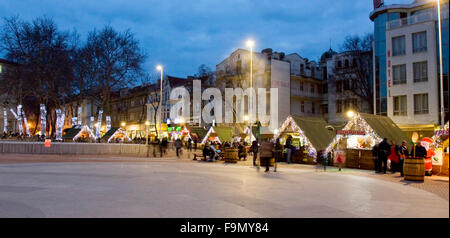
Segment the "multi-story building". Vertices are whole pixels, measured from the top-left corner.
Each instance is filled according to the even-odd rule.
[[[350,110],[355,112],[372,113],[370,100],[372,96],[372,52],[349,51],[340,53],[332,52],[330,48],[329,57],[325,58],[326,64],[327,77],[326,84],[328,89],[327,98],[328,115],[327,118],[329,123],[338,124],[347,121],[346,114]]]
[[[255,89],[261,88],[265,88],[267,93],[266,101],[270,102],[270,88],[278,88],[278,105],[271,105],[267,103],[266,113],[270,113],[270,106],[275,106],[278,113],[278,127],[282,122],[290,113],[291,98],[290,97],[290,63],[286,61],[285,53],[274,52],[270,49],[266,49],[261,52],[253,52],[253,66],[251,85],[250,82],[250,68],[251,56],[250,51],[243,49],[238,49],[220,63],[216,65],[216,81],[217,87],[222,88],[228,87],[235,88],[239,87],[245,89],[251,86]],[[247,101],[245,103],[245,111],[248,112]],[[264,124],[263,127],[269,126]],[[249,119],[254,121],[254,118]]]
[[[375,102],[374,107],[377,114],[388,115],[408,134],[418,132],[421,136],[430,135],[436,126],[442,123],[440,119],[441,108],[440,99],[440,90],[444,90],[445,121],[448,121],[448,83],[449,61],[449,25],[448,18],[449,0],[441,0],[442,42],[443,59],[444,89],[440,88],[440,60],[439,49],[437,1],[416,0],[410,4],[403,4],[383,5],[382,1],[374,5],[375,9],[370,13],[370,19],[375,22],[374,47],[374,93]]]
[[[146,124],[146,122],[148,119],[148,111],[147,107],[149,95],[152,93],[150,92],[156,89],[155,85],[146,85],[135,87],[130,89],[126,88],[114,93],[111,97],[111,109],[112,107],[111,123],[112,127],[122,127],[126,129],[131,139],[137,137],[141,138],[146,136],[146,130],[149,129]]]
[[[296,53],[286,55],[286,59],[290,64],[290,85],[291,83],[290,96],[291,103],[290,110],[290,114],[294,116],[317,117],[321,117],[327,114],[325,101],[327,92],[326,89],[326,80],[323,79],[323,68],[319,66],[319,64],[314,61],[310,61],[306,58],[303,58]]]

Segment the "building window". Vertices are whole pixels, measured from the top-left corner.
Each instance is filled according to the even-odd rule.
[[[417,114],[427,114],[429,113],[428,106],[428,94],[418,94],[414,95],[414,113]]]
[[[312,114],[315,114],[316,110],[315,109],[315,104],[316,103],[312,102]]]
[[[355,58],[353,58],[353,62],[352,66],[355,67],[357,67],[357,59]]]
[[[0,73],[2,73],[2,65],[0,63]]]
[[[300,91],[303,91],[304,90],[304,86],[303,82],[300,82]]]
[[[339,60],[337,66],[338,64],[338,68],[342,68],[342,62],[340,61]]]
[[[303,101],[301,101],[301,112],[304,113],[305,111],[305,102]]]
[[[427,41],[426,32],[421,32],[417,33],[413,33],[412,36],[413,53],[423,52],[427,51]]]
[[[350,84],[349,80],[344,80],[346,81],[343,81],[344,90],[350,90],[350,85],[348,84]]]
[[[345,59],[345,68],[348,68],[349,66],[349,60],[347,59]]]
[[[401,96],[395,96],[393,97],[394,101],[394,108],[393,115],[396,116],[406,116],[407,114],[407,96],[405,95]]]
[[[311,88],[310,89],[311,93],[314,93],[315,89],[314,84],[311,83]]]
[[[413,63],[413,70],[414,78],[414,82],[424,82],[428,81],[427,62],[428,61],[423,61],[425,62],[419,62]]]
[[[336,113],[342,113],[342,101],[340,100],[336,100]]]
[[[405,45],[405,36],[399,36],[401,37],[396,37],[392,38],[392,46],[393,56],[403,55],[406,54]]]
[[[336,92],[342,92],[342,81],[338,81],[340,82],[336,82]]]
[[[300,66],[300,73],[303,74],[304,74],[304,66],[302,63]]]
[[[405,84],[406,82],[406,65],[395,65],[397,66],[393,66],[393,83],[394,85],[401,84]]]

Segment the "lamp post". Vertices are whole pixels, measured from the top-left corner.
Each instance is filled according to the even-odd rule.
[[[443,65],[442,58],[443,60],[442,51],[442,38],[441,19],[440,0],[437,0],[438,15],[438,19],[439,39],[439,44],[440,64],[440,87],[441,115],[441,125],[444,126],[445,122],[445,116],[444,97],[444,89],[443,70]]]
[[[255,44],[256,43],[252,40],[248,40],[246,43],[247,47],[251,48],[250,49],[250,87],[253,90],[253,48]],[[253,92],[249,96],[249,104],[252,108],[253,107]],[[250,106],[248,109],[249,113],[250,111]],[[252,110],[252,115],[253,113],[253,108]]]
[[[146,144],[148,147],[148,142],[149,132],[148,127],[150,124],[150,122],[148,121],[145,122],[146,130]]]
[[[162,95],[163,77],[163,67],[160,65],[158,65],[157,68],[161,73],[160,82],[160,94],[159,111],[160,109],[159,115],[159,130],[158,137],[162,138],[161,137],[162,127],[161,122],[162,124]]]

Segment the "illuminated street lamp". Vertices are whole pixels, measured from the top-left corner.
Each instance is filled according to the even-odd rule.
[[[250,49],[250,87],[253,88],[253,48],[255,44],[256,43],[252,40],[248,40],[246,43],[247,47],[251,48]]]
[[[158,137],[162,138],[161,137],[162,127],[161,122],[162,124],[162,95],[163,77],[163,67],[160,65],[159,65],[155,68],[161,72],[160,83],[160,94],[159,111],[160,109],[159,115],[160,113],[159,120],[159,130]]]
[[[346,114],[348,118],[353,118],[355,114],[355,112],[351,110],[349,110]]]
[[[441,115],[441,125],[444,126],[445,122],[445,116],[444,97],[444,89],[443,70],[443,65],[442,46],[442,42],[441,15],[440,4],[440,0],[437,0],[438,16],[438,20],[439,38],[440,66],[440,87]]]
[[[126,125],[126,123],[125,122],[121,122],[121,127],[125,127]]]

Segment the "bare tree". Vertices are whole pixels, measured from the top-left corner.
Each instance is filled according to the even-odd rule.
[[[373,105],[373,93],[372,70],[372,48],[373,34],[367,34],[363,37],[357,36],[347,36],[345,39],[341,49],[346,56],[344,62],[341,62],[341,65],[335,65],[330,81],[331,83],[340,84],[339,87],[343,88],[342,93],[348,97],[357,96],[369,104],[368,113],[371,113],[374,108],[369,105]]]
[[[131,86],[135,84],[135,79],[141,76],[142,72],[142,64],[145,58],[145,54],[141,50],[138,42],[135,38],[134,34],[129,30],[122,32],[118,32],[110,26],[106,26],[99,31],[95,30],[89,33],[86,44],[81,50],[80,56],[84,58],[81,62],[83,70],[79,74],[86,78],[81,81],[84,86],[96,86],[94,91],[101,101],[103,110],[107,114],[111,114],[110,101],[110,96],[112,91],[125,87]]]
[[[64,104],[66,99],[71,93],[70,85],[73,79],[73,55],[76,45],[77,33],[61,32],[51,18],[44,17],[38,18],[29,23],[21,20],[17,17],[3,18],[3,26],[0,35],[0,39],[1,49],[6,52],[6,58],[18,65],[4,80],[7,82],[9,93],[13,94],[18,104],[22,104],[25,97],[30,96],[34,97],[41,104],[45,104],[49,113],[47,116],[50,121],[51,134],[52,136],[55,130],[56,116],[54,110]]]

